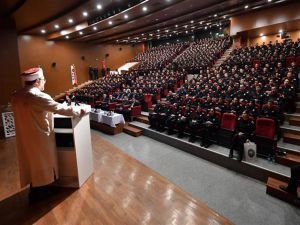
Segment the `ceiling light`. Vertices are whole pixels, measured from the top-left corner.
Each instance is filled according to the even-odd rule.
[[[102,5],[101,4],[97,4],[97,6],[96,6],[98,10],[102,9]]]
[[[205,26],[205,29],[207,29],[207,26]]]
[[[141,9],[145,12],[148,10],[146,6],[145,6]]]
[[[88,13],[86,11],[82,13],[83,15],[83,16],[87,17],[88,15]]]
[[[190,20],[190,23],[194,23],[193,19],[191,22]]]
[[[164,31],[168,33],[169,31],[170,30],[166,30]]]
[[[46,30],[42,29],[41,32],[41,33],[45,34],[43,33],[46,33]]]
[[[283,30],[281,29],[280,28],[279,33],[283,33]]]
[[[71,19],[68,19],[69,24],[70,23],[73,23],[74,22],[73,19],[69,18]]]
[[[57,29],[59,29],[60,28],[58,24],[56,24],[53,26]]]
[[[78,33],[81,35],[83,35],[83,32],[81,31]]]
[[[226,19],[226,15],[224,15],[223,18]]]
[[[268,0],[268,2],[272,2],[272,0]]]
[[[217,14],[215,14],[214,17],[217,17]]]
[[[264,36],[264,34],[262,33],[260,33],[260,37]]]
[[[177,28],[178,26],[176,23],[175,27]]]
[[[250,6],[247,5],[245,5],[244,8],[246,9]]]
[[[128,15],[126,13],[124,16],[124,19],[128,19]]]
[[[97,30],[97,26],[96,28],[94,25],[93,30]]]
[[[108,24],[111,25],[112,25],[112,21],[108,21]]]
[[[65,36],[66,39],[69,39],[69,36]]]

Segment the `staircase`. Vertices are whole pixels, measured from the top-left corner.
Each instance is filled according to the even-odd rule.
[[[233,46],[232,46],[228,49],[227,49],[221,57],[221,58],[218,59],[213,66],[213,68],[217,68],[225,61],[229,58],[231,53],[233,50]]]
[[[283,140],[282,145],[283,143],[284,148],[277,148],[286,152],[286,155],[282,156],[278,155],[276,158],[276,162],[283,165],[290,167],[297,165],[300,165],[300,93],[297,93],[296,100],[296,113],[290,114],[286,114],[285,121],[281,128]],[[283,191],[278,187],[281,185],[287,185],[288,180],[281,180],[270,176],[266,185],[266,191],[267,193],[284,201],[288,202],[297,206],[300,206],[300,199],[295,196]],[[298,188],[298,197],[299,193],[300,188]]]

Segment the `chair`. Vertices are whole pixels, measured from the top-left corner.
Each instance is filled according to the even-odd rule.
[[[277,141],[275,141],[276,125],[275,121],[273,119],[265,118],[257,118],[256,122],[255,141],[255,142],[257,146],[257,155],[263,157],[274,157],[277,147]]]
[[[237,122],[237,117],[235,114],[231,113],[224,113],[222,117],[220,128],[218,135],[218,143],[223,146],[226,147],[230,148],[233,135],[235,131]]]

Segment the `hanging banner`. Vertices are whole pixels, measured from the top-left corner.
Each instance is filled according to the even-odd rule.
[[[71,73],[72,85],[77,85],[77,78],[76,69],[74,64],[72,64],[71,67]]]

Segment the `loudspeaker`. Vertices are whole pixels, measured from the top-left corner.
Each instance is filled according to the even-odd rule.
[[[56,62],[53,62],[52,65],[52,67],[56,67]]]

